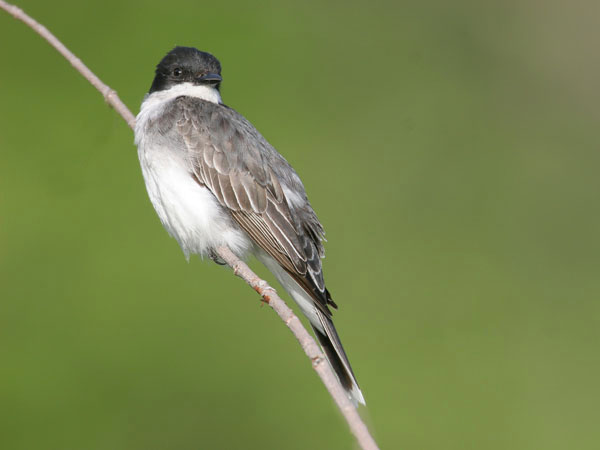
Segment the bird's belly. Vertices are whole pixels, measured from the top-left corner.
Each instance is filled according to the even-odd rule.
[[[176,239],[186,255],[195,254],[205,255],[212,249],[224,244],[240,256],[244,255],[251,245],[249,238],[233,221],[211,192],[205,187],[197,183],[182,162],[170,157],[168,151],[154,152],[141,151],[139,156],[146,187],[151,201],[163,225],[170,235]]]

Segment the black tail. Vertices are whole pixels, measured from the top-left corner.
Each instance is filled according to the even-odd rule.
[[[343,387],[355,403],[360,403],[365,404],[364,398],[361,391],[335,328],[331,319],[326,316],[317,310],[319,318],[325,332],[325,334],[313,325],[313,329],[325,353],[328,360],[338,377]]]

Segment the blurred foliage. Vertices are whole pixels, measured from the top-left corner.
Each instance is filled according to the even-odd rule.
[[[600,440],[598,402],[600,391],[599,162],[599,4],[581,1],[442,2],[342,1],[319,2],[65,1],[22,0],[18,5],[46,25],[137,112],[158,60],[174,45],[191,45],[216,54],[224,68],[223,100],[249,118],[297,169],[328,233],[326,279],[340,309],[335,319],[369,405],[362,411],[384,449],[593,449]],[[6,449],[345,449],[355,445],[347,429],[289,332],[243,283],[225,269],[194,257],[188,265],[177,245],[162,228],[145,193],[131,131],[84,79],[31,30],[0,12],[1,71],[0,86],[0,447]]]

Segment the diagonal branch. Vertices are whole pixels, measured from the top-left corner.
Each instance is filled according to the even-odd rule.
[[[132,129],[135,124],[135,117],[117,95],[117,93],[104,83],[77,57],[66,47],[44,26],[29,16],[21,9],[14,5],[8,4],[4,0],[0,0],[0,8],[6,11],[15,18],[23,22],[31,28],[49,43],[53,47],[82,75],[102,94],[106,102],[114,108],[123,118]]]
[[[233,270],[234,274],[246,281],[278,315],[298,340],[305,353],[311,361],[312,365],[343,415],[362,449],[369,450],[377,450],[378,447],[354,406],[344,391],[327,360],[313,338],[306,330],[298,318],[267,282],[261,279],[227,247],[221,247],[216,250],[218,254]],[[83,75],[103,96],[106,102],[116,110],[133,130],[135,124],[135,117],[120,99],[115,91],[105,84],[78,58],[68,49],[45,27],[29,16],[21,9],[4,1],[0,0],[0,8],[6,11],[15,18],[25,23],[42,37],[69,61],[75,69]]]
[[[295,336],[305,353],[312,362],[313,367],[319,376],[348,423],[352,432],[363,449],[374,450],[378,448],[368,429],[362,420],[357,410],[348,397],[319,347],[298,318],[267,282],[261,279],[227,247],[221,247],[216,250],[218,254],[233,270],[234,274],[240,277],[249,284],[278,315]]]

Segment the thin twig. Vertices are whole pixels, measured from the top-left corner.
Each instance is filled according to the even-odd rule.
[[[17,19],[23,22],[27,25],[42,37],[53,47],[82,75],[102,94],[106,102],[114,108],[123,118],[133,130],[135,123],[135,117],[120,99],[115,91],[105,84],[78,58],[68,49],[45,27],[29,16],[21,9],[2,0],[0,0],[0,7]]]
[[[362,449],[367,450],[377,450],[378,447],[361,418],[340,384],[331,367],[313,338],[306,330],[298,318],[267,282],[261,279],[227,247],[219,247],[216,252],[233,269],[234,274],[242,278],[259,294],[265,302],[271,306],[296,337],[305,353],[311,361],[312,365],[342,413]],[[118,97],[117,93],[104,83],[78,58],[69,50],[46,28],[17,7],[0,0],[0,8],[6,11],[14,17],[28,25],[58,51],[102,94],[108,104],[112,106],[123,118],[133,130],[135,124],[135,117]]]
[[[234,274],[245,280],[264,300],[278,315],[296,337],[305,353],[312,362],[313,367],[319,376],[348,423],[352,432],[363,449],[373,450],[378,448],[369,431],[359,415],[357,410],[351,402],[317,344],[298,318],[279,296],[276,291],[257,275],[227,247],[221,247],[216,250],[218,254],[233,270]]]

